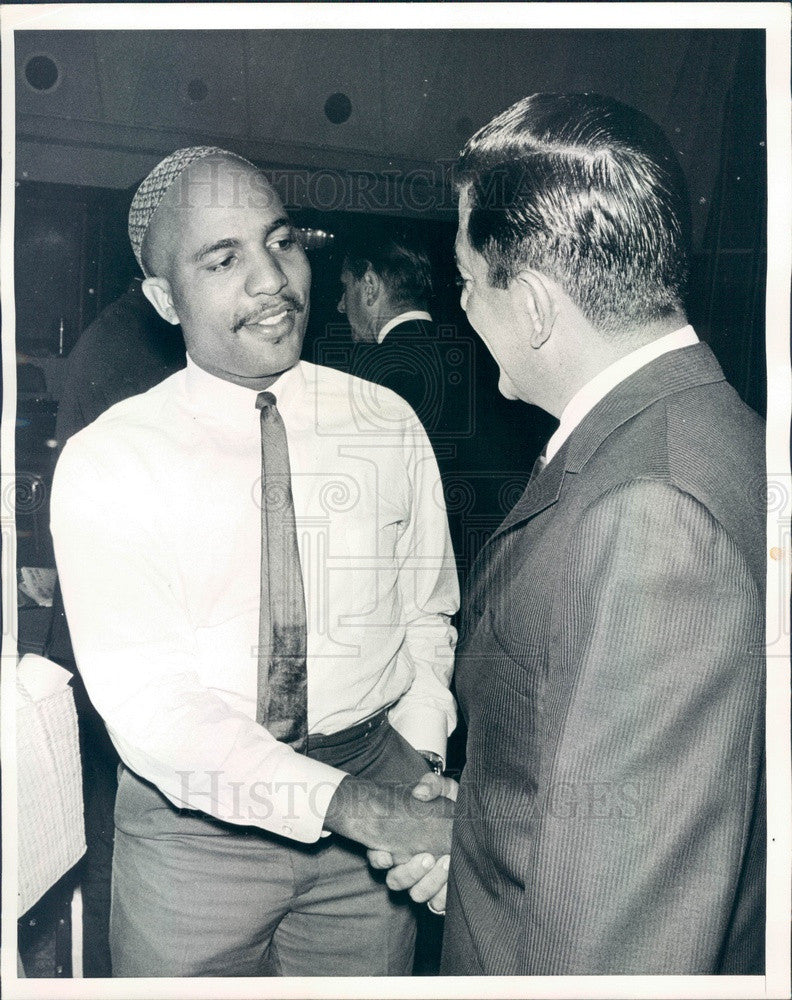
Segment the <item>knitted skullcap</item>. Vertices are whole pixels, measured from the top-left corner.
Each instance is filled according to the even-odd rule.
[[[150,222],[167,191],[189,165],[200,159],[210,156],[221,156],[235,159],[256,169],[252,163],[239,155],[217,147],[205,146],[180,148],[164,159],[150,172],[137,189],[130,207],[128,222],[128,232],[135,256],[143,272],[148,274],[142,260],[142,247]]]

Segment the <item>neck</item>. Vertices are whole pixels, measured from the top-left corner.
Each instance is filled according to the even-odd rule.
[[[391,306],[387,309],[382,311],[378,316],[376,337],[378,337],[385,326],[405,313],[417,311],[428,311],[425,305],[410,303],[397,306]]]
[[[253,376],[242,375],[195,362],[200,367],[208,373],[216,377],[240,386],[256,391],[263,391],[269,389],[285,371],[289,371],[292,366],[276,373]]]
[[[604,335],[588,323],[570,325],[567,329],[568,335],[565,339],[565,347],[557,357],[557,364],[547,383],[548,398],[543,408],[558,419],[569,402],[579,390],[604,370],[637,349],[685,326],[688,321],[682,310],[670,316],[637,328],[630,328],[627,334]]]

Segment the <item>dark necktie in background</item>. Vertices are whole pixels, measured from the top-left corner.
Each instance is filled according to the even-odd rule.
[[[261,490],[262,553],[261,558],[261,595],[259,632],[257,721],[268,729],[277,740],[291,744],[298,752],[305,752],[307,740],[307,625],[303,581],[298,549],[287,440],[284,424],[276,406],[276,398],[271,392],[260,392],[255,403],[260,412],[262,469]]]

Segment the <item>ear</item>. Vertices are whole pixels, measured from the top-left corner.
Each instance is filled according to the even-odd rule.
[[[533,270],[523,270],[513,280],[514,290],[518,298],[521,311],[528,316],[529,324],[529,342],[533,349],[540,349],[552,335],[559,310],[556,300],[554,283],[540,272]]]
[[[148,277],[142,283],[143,293],[162,318],[175,326],[180,322],[173,303],[170,284],[167,279],[158,277]]]
[[[381,291],[382,283],[380,277],[373,270],[368,266],[361,280],[363,288],[363,298],[366,305],[371,307],[377,300]]]

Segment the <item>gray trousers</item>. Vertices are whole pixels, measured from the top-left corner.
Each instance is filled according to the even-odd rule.
[[[351,976],[410,975],[415,943],[415,914],[408,896],[388,891],[382,873],[370,870],[362,847],[334,835],[307,846],[252,827],[240,827],[174,808],[155,787],[123,768],[117,797],[110,935],[113,971],[115,977],[174,976]],[[351,741],[308,751],[311,756],[380,783],[415,784],[427,769],[426,761],[384,721]]]

